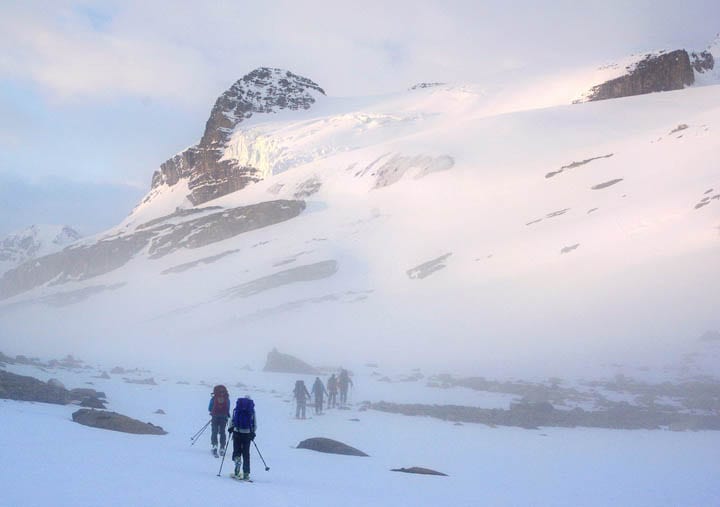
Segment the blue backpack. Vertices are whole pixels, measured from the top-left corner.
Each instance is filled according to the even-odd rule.
[[[254,412],[254,401],[249,398],[238,398],[236,404],[233,414],[233,426],[238,429],[245,430],[252,430],[253,426]]]

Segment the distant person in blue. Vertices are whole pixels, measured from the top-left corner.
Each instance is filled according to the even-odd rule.
[[[232,457],[235,464],[233,477],[237,479],[250,481],[250,444],[255,439],[257,427],[257,423],[254,402],[248,394],[245,397],[237,399],[235,408],[233,414],[231,425],[228,431],[233,438],[233,452]]]
[[[305,385],[303,380],[297,380],[294,389],[293,394],[296,401],[296,412],[295,419],[306,419],[306,403],[311,397]]]
[[[210,401],[208,406],[208,410],[211,417],[211,448],[212,454],[216,457],[224,454],[226,446],[226,436],[225,431],[228,420],[230,416],[229,405],[229,393],[224,385],[216,385],[213,390]],[[218,454],[218,434],[220,437],[220,449]]]

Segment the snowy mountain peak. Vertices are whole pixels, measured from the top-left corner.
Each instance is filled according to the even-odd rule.
[[[221,147],[227,140],[227,136],[239,123],[257,113],[274,113],[284,109],[297,110],[310,108],[319,95],[325,95],[324,90],[311,80],[286,70],[275,68],[259,67],[237,81],[217,99],[207,123],[205,132],[199,146],[208,146]]]
[[[32,225],[26,229],[9,235],[0,241],[0,272],[12,268],[29,260],[49,254],[59,250],[81,238],[80,234],[70,227],[58,225]]]
[[[167,193],[181,189],[182,193],[181,200],[197,205],[241,189],[251,183],[261,180],[264,174],[256,166],[240,164],[237,160],[223,158],[224,150],[233,132],[240,123],[256,114],[276,113],[282,110],[296,111],[309,109],[319,97],[325,95],[324,90],[311,80],[283,69],[259,67],[237,81],[216,100],[199,143],[167,160],[153,175],[151,190],[140,206],[153,202],[166,201]],[[170,199],[177,204],[177,195]]]

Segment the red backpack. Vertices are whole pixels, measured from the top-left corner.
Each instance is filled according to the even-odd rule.
[[[213,402],[211,414],[214,416],[217,415],[227,415],[229,412],[229,395],[227,390],[224,385],[216,385],[213,390]]]

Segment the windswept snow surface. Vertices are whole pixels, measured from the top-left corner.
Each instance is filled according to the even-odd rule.
[[[46,380],[57,377],[68,387],[89,387],[106,392],[110,410],[162,426],[169,434],[162,436],[132,435],[87,427],[72,422],[71,414],[80,407],[0,400],[0,488],[3,505],[21,507],[87,507],[249,505],[285,507],[436,505],[468,506],[493,505],[678,507],[717,505],[720,498],[717,458],[720,432],[688,432],[542,428],[535,430],[467,424],[359,410],[359,401],[387,399],[428,402],[438,399],[438,391],[420,383],[389,384],[377,381],[367,368],[357,367],[348,410],[329,410],[323,415],[295,421],[290,392],[296,378],[304,378],[308,386],[314,377],[241,371],[242,357],[218,356],[218,366],[210,371],[171,368],[166,375],[153,370],[112,376],[109,380],[94,378],[102,369],[42,371],[34,367],[10,365],[8,370]],[[229,455],[218,478],[221,460],[210,456],[208,429],[193,447],[189,438],[208,421],[206,408],[213,383],[226,383],[233,398],[249,394],[255,399],[258,417],[257,444],[271,470],[266,472],[254,447],[251,453],[252,484],[239,483],[227,478],[232,466]],[[339,456],[294,448],[304,439],[321,436],[339,440],[366,452],[370,457]],[[448,478],[390,472],[391,468],[422,466],[446,473]],[[469,399],[464,389],[442,390],[442,397],[455,401]],[[151,376],[159,383],[155,386],[124,383],[122,377],[133,379]],[[472,402],[487,407],[487,400],[475,396]],[[239,381],[248,387],[232,387]],[[166,415],[154,414],[162,408]]]

